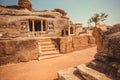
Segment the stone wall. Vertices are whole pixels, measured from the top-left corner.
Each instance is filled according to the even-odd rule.
[[[3,34],[2,38],[3,36],[4,38],[7,37],[5,38],[16,37],[27,37],[30,35],[28,34],[29,30],[28,21],[26,20],[22,20],[20,21],[12,22],[7,24],[1,25],[0,26],[0,34]]]
[[[61,53],[65,53],[72,52],[72,51],[84,49],[90,47],[96,46],[95,43],[95,38],[94,40],[93,36],[85,35],[80,36],[66,37],[60,38],[60,51]]]
[[[60,53],[66,53],[74,51],[73,50],[72,41],[72,37],[62,37],[64,38],[60,38]]]
[[[38,38],[1,38],[0,41],[0,65],[11,63],[16,63],[29,61],[31,60],[38,59],[39,56],[39,52],[38,41],[36,41],[40,39]],[[95,40],[92,36],[86,35],[82,36],[78,36],[68,37],[52,38],[51,39],[54,43],[55,47],[61,52],[59,53],[65,54],[63,53],[68,53],[74,51],[84,49],[92,46],[96,46],[95,44]]]
[[[62,36],[62,30],[66,27],[68,26],[68,20],[64,19],[57,19],[47,20],[47,21],[52,23],[53,26],[52,29],[47,28],[49,27],[47,24],[46,29],[46,31],[42,34],[39,33],[42,31],[34,31],[33,35],[31,32],[33,32],[29,30],[29,19],[24,19],[26,20],[20,20],[15,22],[7,23],[9,24],[0,25],[0,34],[3,34],[4,39],[6,36],[7,38],[10,37],[23,37],[36,36],[35,34],[37,34],[37,36],[43,36],[51,37],[55,36],[53,37],[58,37]],[[41,20],[39,19],[38,19],[39,21]]]
[[[13,39],[11,40],[0,40],[0,65],[9,63],[13,63],[24,62],[32,60],[37,59],[39,55],[38,50],[37,46],[38,47],[36,40],[32,39],[24,39],[26,40],[22,39]]]
[[[88,39],[89,39],[88,35],[85,35],[81,36],[73,37],[73,44],[74,50],[79,50],[87,48],[89,43],[88,44]]]
[[[69,25],[68,21],[70,20],[64,19],[54,19],[54,23],[53,21],[54,27],[54,32],[53,30],[54,34],[53,32],[54,35],[52,36],[58,37],[62,36],[62,30],[63,30],[69,26]],[[48,35],[49,35],[49,34],[48,33]]]

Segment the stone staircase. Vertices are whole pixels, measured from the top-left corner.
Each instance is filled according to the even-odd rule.
[[[51,38],[40,38],[38,41],[39,52],[40,54],[39,60],[49,58],[60,56],[59,51],[57,47],[54,42],[54,40],[53,42]]]
[[[118,80],[116,79],[112,79],[105,74],[93,69],[88,67],[84,64],[79,65],[77,67],[71,68],[70,68],[60,71],[58,71],[58,80]]]

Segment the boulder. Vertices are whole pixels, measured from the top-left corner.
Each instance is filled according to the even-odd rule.
[[[28,0],[19,0],[18,5],[19,3],[19,7],[25,9],[32,10],[32,5],[30,1]]]

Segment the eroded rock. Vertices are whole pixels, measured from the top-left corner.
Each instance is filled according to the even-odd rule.
[[[97,46],[97,54],[95,56],[94,65],[93,63],[91,67],[91,63],[88,64],[88,66],[97,70],[104,73],[105,74],[109,76],[114,80],[119,80],[120,78],[120,67],[119,69],[120,61],[120,24],[117,24],[115,25],[114,26],[109,28],[107,31],[105,30],[100,29],[99,27],[95,27],[93,31],[93,36],[95,37]],[[107,70],[108,69],[110,70]]]
[[[38,49],[37,46],[38,48],[36,40],[32,39],[28,40],[30,39],[23,40],[19,39],[21,40],[13,39],[15,40],[0,40],[0,65],[11,63],[25,62],[28,61],[36,59],[38,59],[39,55]]]
[[[32,10],[32,5],[30,1],[28,0],[19,0],[19,4],[18,2],[19,6],[20,7],[24,9]]]

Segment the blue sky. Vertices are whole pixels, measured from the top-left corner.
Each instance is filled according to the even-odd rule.
[[[29,0],[32,2],[33,8],[33,9],[40,10],[47,10],[51,9],[49,10],[56,8],[60,8],[64,10],[68,13],[68,15],[70,18],[74,23],[76,22],[83,23],[84,26],[87,26],[87,22],[90,17],[94,15],[94,13],[100,13],[104,12],[104,13],[108,14],[108,17],[105,22],[108,25],[113,25],[117,23],[120,23],[120,0]],[[1,4],[4,5],[13,5],[18,3],[18,0],[1,0],[4,2],[0,2],[0,6]]]

